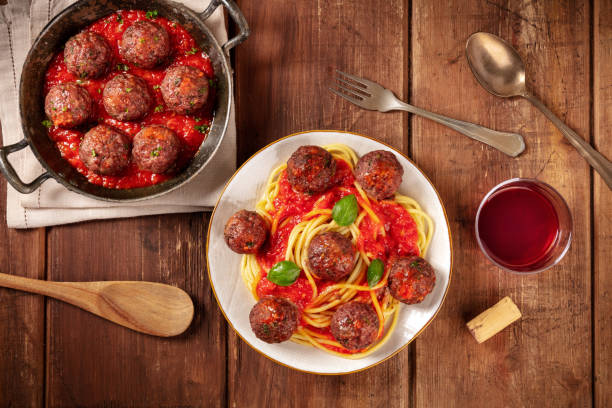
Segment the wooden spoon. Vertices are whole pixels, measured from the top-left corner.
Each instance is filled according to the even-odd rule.
[[[81,308],[106,319],[139,332],[164,337],[175,336],[185,331],[192,321],[194,310],[192,300],[186,292],[176,287],[158,283],[138,281],[63,282],[44,281],[0,273],[0,286],[43,295],[57,299]]]

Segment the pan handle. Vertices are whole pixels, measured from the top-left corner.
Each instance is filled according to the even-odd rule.
[[[11,185],[19,192],[24,194],[28,194],[36,190],[47,179],[52,177],[50,173],[48,172],[43,173],[30,183],[25,183],[21,180],[8,160],[8,154],[18,151],[27,147],[28,145],[27,141],[24,139],[19,142],[14,144],[2,147],[0,145],[0,171]]]
[[[223,51],[228,55],[230,50],[237,45],[245,41],[250,34],[250,30],[247,22],[244,16],[234,0],[211,0],[209,6],[199,15],[202,20],[206,20],[216,9],[218,6],[222,5],[226,7],[230,16],[237,25],[239,29],[239,34],[230,39],[224,44],[222,46]]]

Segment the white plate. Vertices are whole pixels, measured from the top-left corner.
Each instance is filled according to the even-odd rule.
[[[292,135],[274,142],[258,152],[242,165],[228,182],[217,204],[210,221],[207,244],[207,256],[210,281],[218,303],[227,320],[242,339],[255,349],[276,362],[302,371],[321,374],[342,374],[366,369],[392,356],[406,346],[433,320],[443,301],[449,286],[452,262],[450,233],[445,211],[438,194],[426,176],[408,159],[400,152],[375,140],[353,133],[334,131],[311,131]],[[403,181],[398,191],[416,199],[434,221],[434,234],[426,257],[436,272],[436,283],[433,291],[422,303],[414,305],[402,305],[396,329],[385,345],[374,353],[360,360],[350,360],[331,355],[315,348],[289,342],[277,344],[268,344],[256,338],[250,327],[249,313],[255,301],[243,282],[240,272],[241,255],[232,252],[225,243],[223,232],[225,223],[233,213],[241,209],[253,210],[261,195],[270,173],[276,166],[286,161],[300,145],[325,145],[333,143],[342,143],[348,145],[360,156],[372,150],[385,150],[392,151],[404,168]]]

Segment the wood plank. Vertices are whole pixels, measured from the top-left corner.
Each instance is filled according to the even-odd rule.
[[[588,138],[590,122],[589,2],[482,1],[454,0],[439,1],[413,0],[412,102],[461,119],[474,121],[499,130],[518,131],[526,137],[527,149],[518,159],[512,159],[440,126],[419,118],[412,118],[413,155],[440,191],[449,215],[454,241],[454,274],[446,304],[430,328],[416,342],[416,406],[429,406],[589,406],[591,402],[591,309],[590,182],[589,167],[548,120],[524,99],[503,100],[486,93],[474,79],[464,57],[465,41],[472,32],[485,31],[500,35],[517,48],[526,61],[528,82],[537,94],[578,133]],[[573,214],[574,238],[570,251],[560,265],[539,275],[521,276],[503,272],[489,263],[479,251],[474,237],[473,224],[478,203],[487,191],[499,182],[513,177],[534,177],[553,185],[566,199]],[[480,346],[465,328],[465,323],[508,294],[516,302],[524,318]]]
[[[612,407],[612,314],[612,277],[610,273],[610,265],[612,261],[612,193],[599,176],[594,171],[593,212],[594,261],[593,291],[594,315],[594,377],[595,407]],[[595,0],[594,5],[593,51],[594,55],[593,80],[594,137],[593,144],[600,152],[610,159],[612,155],[612,78],[610,67],[612,63],[612,0]]]
[[[172,338],[159,338],[138,333],[116,325],[81,310],[54,300],[48,300],[48,377],[47,400],[50,406],[224,406],[225,400],[226,328],[209,287],[205,259],[205,237],[209,216],[195,213],[84,223],[50,229],[48,240],[48,275],[50,280],[73,281],[112,280],[144,280],[172,284],[182,288],[190,294],[195,304],[194,322],[185,334]]]
[[[0,289],[0,371],[0,407],[35,407],[43,405],[44,383],[44,349],[45,345],[44,324],[44,297],[28,294],[8,289]],[[2,178],[0,185],[0,272],[44,280],[45,272],[45,229],[25,230],[8,229],[6,218],[6,181]]]
[[[383,114],[361,110],[327,91],[335,68],[373,79],[391,88],[401,97],[405,97],[408,86],[405,66],[408,56],[409,27],[407,2],[400,0],[377,2],[362,0],[350,2],[289,2],[282,0],[269,0],[263,8],[258,2],[246,1],[238,2],[252,29],[252,36],[236,49],[236,96],[239,143],[239,160],[244,160],[267,143],[294,132],[312,129],[339,129],[359,132],[381,139],[407,152],[407,116],[400,113]],[[409,352],[405,350],[386,362],[365,372],[344,376],[317,376],[297,372],[270,361],[251,349],[232,332],[229,336],[228,402],[231,407],[268,406],[328,406],[331,400],[335,406],[407,406],[410,401],[411,370]]]

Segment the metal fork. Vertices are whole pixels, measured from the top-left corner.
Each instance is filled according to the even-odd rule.
[[[486,144],[512,157],[518,156],[526,148],[523,138],[520,134],[500,132],[475,124],[454,119],[424,110],[401,101],[389,90],[374,82],[336,70],[338,75],[335,79],[337,89],[330,87],[329,90],[335,94],[365,109],[386,112],[393,110],[404,110],[424,117],[449,127],[471,138]]]

